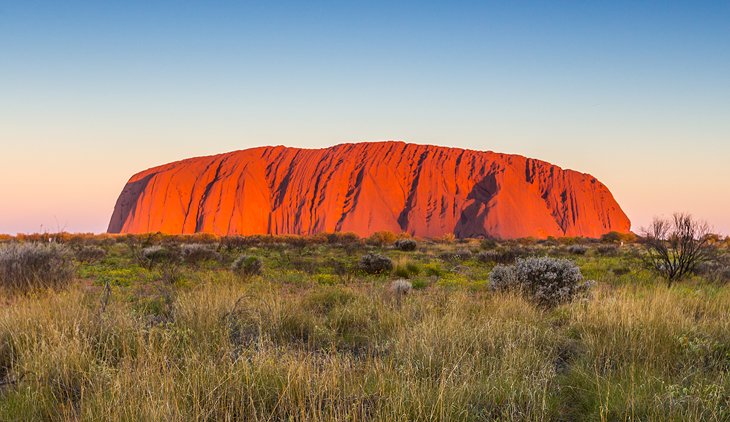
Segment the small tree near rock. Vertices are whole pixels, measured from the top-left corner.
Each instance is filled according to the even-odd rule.
[[[698,266],[711,258],[713,250],[711,242],[712,236],[709,226],[706,222],[696,220],[690,214],[682,213],[676,213],[669,219],[655,218],[650,226],[643,230],[644,239],[643,243],[645,250],[644,259],[648,267],[666,279],[669,287],[676,281],[681,280],[697,270]]]

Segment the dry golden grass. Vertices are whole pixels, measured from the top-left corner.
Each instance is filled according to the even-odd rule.
[[[653,287],[600,288],[592,300],[547,311],[538,309],[518,297],[435,288],[410,294],[399,309],[387,300],[386,287],[294,287],[260,281],[246,284],[217,278],[176,293],[169,310],[152,314],[139,310],[114,295],[104,313],[100,313],[100,289],[77,286],[64,292],[15,299],[0,311],[0,366],[17,385],[6,385],[0,395],[0,420],[468,420],[501,419],[535,420],[576,419],[611,420],[728,420],[730,386],[730,300],[727,289],[684,291]]]
[[[135,254],[145,243],[114,242],[94,238],[78,240],[101,245],[109,253],[97,262],[77,262],[77,277],[66,290],[33,290],[23,296],[0,291],[0,420],[104,421],[159,420],[333,421],[478,420],[715,420],[730,420],[730,286],[697,279],[669,288],[638,268],[624,249],[609,257],[593,251],[576,259],[584,274],[599,281],[590,298],[548,309],[539,308],[517,295],[489,291],[485,281],[493,265],[472,257],[453,259],[453,253],[464,249],[479,250],[480,242],[421,244],[416,251],[406,252],[360,243],[329,245],[326,238],[293,247],[274,242],[252,244],[246,239],[221,239],[220,259],[176,266],[176,278],[167,277],[164,269],[140,266]],[[392,257],[397,267],[393,274],[372,276],[349,272],[362,254],[375,251]],[[264,273],[241,279],[228,269],[241,253],[260,257]],[[389,285],[400,269],[408,273],[414,289],[397,299]],[[561,254],[562,249],[530,244],[541,254]]]

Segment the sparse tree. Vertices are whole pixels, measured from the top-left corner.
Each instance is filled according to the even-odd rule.
[[[645,258],[647,265],[667,280],[669,288],[675,282],[684,278],[696,270],[698,265],[710,259],[712,253],[711,234],[709,226],[706,222],[696,220],[692,215],[685,213],[675,213],[672,218],[655,218],[650,226],[643,230],[644,240],[643,244],[646,250]]]

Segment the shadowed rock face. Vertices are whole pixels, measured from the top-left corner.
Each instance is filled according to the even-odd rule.
[[[108,229],[112,233],[164,232],[173,234],[203,232],[219,234],[307,234],[341,231],[365,236],[377,231],[407,232],[415,236],[437,237],[451,232],[458,237],[490,236],[500,238],[580,236],[597,237],[610,231],[629,232],[630,222],[607,188],[592,176],[520,156],[398,142],[341,144],[325,149],[304,149],[281,147],[263,147],[206,157],[193,158],[153,168],[134,175],[119,196]]]

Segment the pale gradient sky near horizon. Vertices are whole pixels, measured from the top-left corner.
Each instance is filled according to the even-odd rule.
[[[87,1],[0,1],[0,233],[51,231],[104,232],[119,192],[131,174],[165,162],[263,145],[323,147],[345,142],[386,139],[521,154],[594,175],[607,185],[638,230],[656,216],[684,210],[708,221],[720,233],[730,232],[730,2],[391,2]]]

